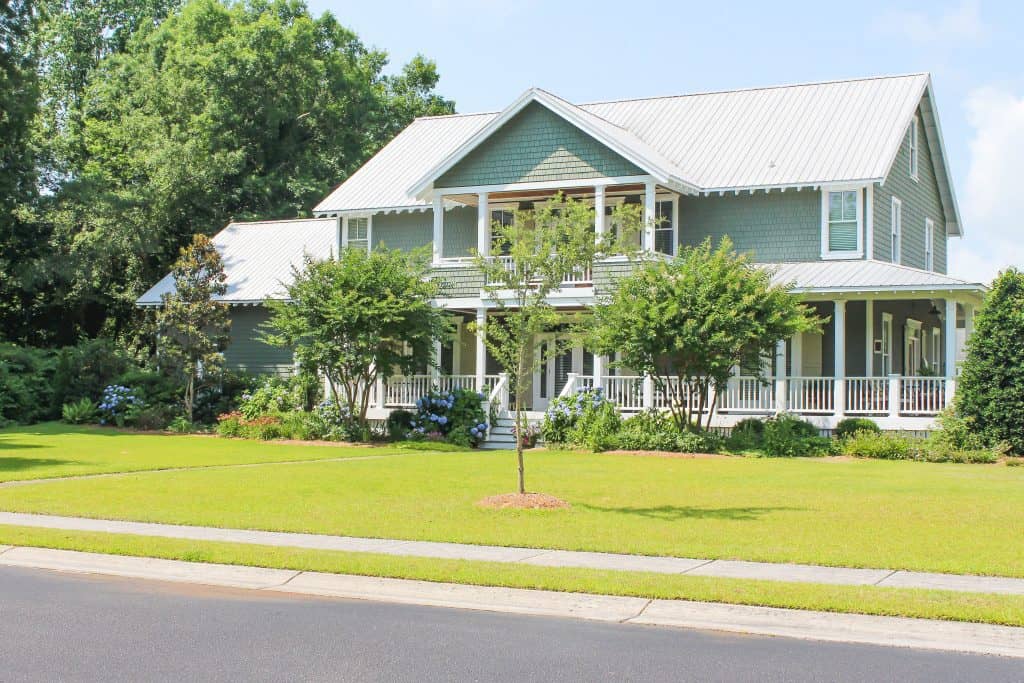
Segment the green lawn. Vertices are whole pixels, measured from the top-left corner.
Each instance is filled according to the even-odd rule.
[[[400,452],[395,449],[368,449],[364,447],[304,446],[229,440],[206,436],[135,434],[108,428],[78,427],[55,423],[0,429],[0,482],[7,481],[103,473],[166,469],[170,468],[336,458]]]
[[[547,568],[501,563],[406,557],[185,540],[0,526],[0,544],[8,544],[206,562],[482,585],[668,599],[680,599],[789,608],[991,623],[1024,627],[1024,596],[958,593],[946,591],[762,581],[571,568]]]
[[[513,454],[475,451],[380,459],[183,471],[54,482],[0,489],[0,509],[216,526],[682,556],[1024,576],[1024,467],[823,459],[776,460],[743,458],[688,459],[539,452],[527,453],[527,487],[569,500],[573,508],[562,511],[480,510],[473,504],[484,496],[513,490],[515,479]],[[261,444],[195,438],[188,442],[220,448],[275,448]],[[313,455],[313,447],[276,446],[301,458]],[[112,440],[164,438],[123,436]]]

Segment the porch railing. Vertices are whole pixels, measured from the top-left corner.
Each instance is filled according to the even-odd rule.
[[[586,285],[592,283],[592,268],[589,266],[576,268],[568,277],[563,279],[562,284],[571,286]],[[509,256],[493,256],[492,259],[500,263],[506,272],[513,272],[515,268],[515,263],[513,258]],[[494,281],[489,281],[488,284],[495,284]]]
[[[476,390],[476,376],[467,374],[449,375],[418,374],[405,376],[393,376],[383,381],[384,402],[382,407],[389,408],[407,408],[414,407],[417,400],[426,394],[434,390],[443,391],[454,391],[458,389],[465,389]],[[486,396],[490,394],[499,380],[499,375],[485,375],[483,392]]]
[[[750,376],[735,376],[730,379],[724,392],[717,396],[716,409],[721,414],[769,415],[783,410],[802,415],[836,415],[837,379],[830,377],[795,377],[758,379]],[[949,399],[946,377],[908,377],[892,376],[888,377],[845,377],[837,388],[842,394],[842,414],[870,416],[911,417],[933,416],[941,412]],[[647,408],[668,409],[674,401],[685,402],[692,399],[685,386],[680,389],[678,378],[662,377],[659,382],[640,376],[601,376],[600,383],[607,398],[623,412],[637,412]],[[559,396],[570,395],[581,389],[595,387],[595,377],[571,373]]]

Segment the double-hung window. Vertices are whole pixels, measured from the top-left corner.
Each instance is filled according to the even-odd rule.
[[[919,125],[919,119],[915,116],[910,126],[908,146],[909,148],[909,174],[912,179],[918,180],[919,158],[919,135],[918,131]]]
[[[656,221],[654,231],[654,251],[671,256],[675,254],[675,202],[669,199],[656,201]]]
[[[924,237],[925,249],[925,269],[929,271],[934,271],[934,235],[935,231],[934,222],[929,218],[925,218],[925,233]]]
[[[822,258],[845,258],[860,257],[862,253],[862,244],[863,222],[861,202],[861,192],[859,188],[838,188],[823,191],[822,224]]]
[[[902,221],[902,203],[900,199],[892,196],[891,213],[891,262],[897,264],[901,263]]]
[[[370,217],[355,217],[346,219],[346,236],[345,246],[362,250],[369,251],[370,239]]]
[[[505,228],[512,226],[514,221],[514,212],[507,209],[491,210],[491,255],[504,256],[510,255],[511,245],[507,238],[508,237],[502,233],[495,234],[495,224]]]

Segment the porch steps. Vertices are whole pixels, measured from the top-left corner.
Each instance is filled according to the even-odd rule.
[[[511,450],[515,448],[515,437],[513,431],[515,423],[514,414],[507,411],[502,411],[497,418],[489,431],[487,440],[480,444],[480,448],[486,450]],[[530,424],[539,424],[543,416],[542,412],[528,412],[527,416]]]

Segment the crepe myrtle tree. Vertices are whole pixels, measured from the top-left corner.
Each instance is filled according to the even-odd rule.
[[[157,314],[158,352],[161,365],[171,372],[180,374],[184,381],[183,403],[188,420],[192,421],[196,392],[202,383],[216,378],[223,365],[223,351],[229,340],[230,320],[228,306],[214,298],[226,293],[226,276],[220,255],[209,237],[197,233],[188,246],[182,248],[171,272],[175,286],[174,291],[163,296],[163,305]]]
[[[679,429],[694,430],[709,427],[716,407],[716,399],[725,389],[733,367],[753,368],[761,381],[761,368],[772,359],[778,342],[800,332],[820,330],[821,321],[789,291],[788,285],[772,283],[773,271],[756,266],[734,251],[733,244],[726,236],[715,249],[709,239],[697,246],[686,248],[674,259],[643,262],[633,273],[619,280],[613,292],[596,304],[589,345],[596,354],[618,355],[617,365],[651,377],[656,387],[668,400],[669,409]],[[701,415],[706,414],[706,424],[701,425]]]
[[[428,264],[423,252],[407,253],[381,248],[368,253],[364,249],[345,248],[336,260],[307,260],[303,268],[293,268],[293,283],[286,286],[287,299],[266,302],[272,315],[265,325],[263,339],[270,344],[293,349],[302,367],[316,368],[326,379],[330,398],[349,414],[363,437],[369,434],[366,417],[371,391],[378,378],[398,373],[411,374],[416,368],[435,364],[432,354],[434,343],[447,333],[448,323],[443,313],[430,304],[437,293],[437,285],[428,278]]]
[[[476,253],[473,259],[476,268],[483,272],[485,296],[497,310],[484,325],[470,324],[473,331],[484,336],[486,345],[497,362],[508,374],[515,396],[515,430],[519,493],[525,493],[523,437],[528,427],[524,407],[534,372],[547,358],[577,343],[581,336],[578,316],[558,311],[549,303],[549,296],[561,287],[567,278],[591,268],[595,257],[603,253],[630,254],[642,224],[640,207],[624,204],[614,209],[610,223],[616,227],[598,237],[595,232],[595,214],[592,206],[560,193],[530,209],[512,212],[512,221],[494,221],[491,226],[492,253],[504,258],[492,258]],[[557,331],[558,335],[543,345],[547,353],[542,353],[541,337]]]

